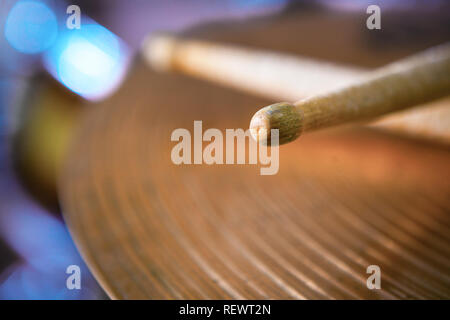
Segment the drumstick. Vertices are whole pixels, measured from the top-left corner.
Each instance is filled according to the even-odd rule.
[[[158,70],[178,72],[205,79],[272,99],[292,101],[322,93],[357,82],[369,74],[369,70],[334,64],[303,57],[262,50],[248,49],[243,47],[197,40],[180,38],[170,35],[153,34],[145,40],[142,50],[142,54],[152,67]],[[450,143],[450,98],[443,101],[437,101],[424,107],[390,115],[372,124],[372,126]]]
[[[303,57],[290,55],[264,50],[257,50],[236,46],[192,39],[184,39],[169,35],[151,35],[144,42],[142,53],[144,57],[155,70],[177,72],[201,78],[272,99],[293,100],[323,92],[327,90],[353,82],[365,74],[366,70],[359,68],[334,64]]]
[[[279,129],[279,144],[288,143],[299,137],[302,133],[354,121],[360,121],[383,115],[387,113],[412,107],[450,94],[450,44],[445,44],[428,50],[421,53],[394,63],[380,69],[358,83],[320,95],[301,100],[295,103],[282,102],[270,105],[259,110],[253,117],[250,124],[250,129],[254,138],[263,143],[270,143],[270,129]]]

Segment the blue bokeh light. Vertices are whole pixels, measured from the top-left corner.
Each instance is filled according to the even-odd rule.
[[[69,290],[64,287],[65,281],[67,276],[62,268],[57,274],[53,269],[52,272],[44,272],[35,269],[31,266],[25,263],[13,267],[14,269],[0,286],[0,298],[6,300],[14,300],[18,299],[33,300],[64,300],[81,299],[89,297],[90,290]]]
[[[0,212],[0,233],[3,239],[9,246],[21,259],[11,266],[0,275],[0,299],[77,299],[96,298],[99,293],[95,282],[77,251],[65,226],[62,221],[20,195],[20,191],[16,189],[13,193],[18,199],[10,198],[6,201],[0,197]],[[79,265],[83,279],[81,290],[68,290],[66,286],[67,275],[66,270],[69,265]],[[0,191],[6,187],[11,188],[11,181],[7,179],[10,183],[0,183]]]
[[[104,97],[113,91],[121,82],[127,68],[129,55],[126,47],[117,36],[102,26],[93,22],[83,23],[80,29],[64,30],[59,36],[54,46],[44,54],[44,62],[47,69],[55,78],[71,90],[84,97],[91,100],[97,100]]]
[[[41,52],[47,49],[53,44],[57,37],[58,31],[58,26],[55,14],[44,3],[33,1],[19,1],[10,11],[5,24],[5,37],[11,46],[18,51],[27,54],[33,54]]]

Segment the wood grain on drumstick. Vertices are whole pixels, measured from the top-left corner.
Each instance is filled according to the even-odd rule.
[[[450,45],[446,44],[428,50],[424,52],[389,65],[373,73],[361,82],[324,94],[302,100],[295,103],[280,102],[263,108],[254,115],[250,124],[250,129],[254,138],[263,143],[270,143],[270,129],[279,129],[279,144],[291,142],[299,137],[302,133],[354,121],[361,121],[418,105],[450,94]]]

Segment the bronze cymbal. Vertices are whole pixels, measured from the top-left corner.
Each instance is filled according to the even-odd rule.
[[[59,184],[59,193],[65,219],[82,255],[101,284],[112,298],[159,299],[230,299],[234,298],[325,299],[411,299],[450,298],[450,152],[447,146],[418,141],[367,128],[338,128],[303,136],[297,142],[279,148],[280,168],[276,175],[261,176],[258,165],[175,165],[171,160],[171,133],[178,128],[185,128],[192,132],[194,120],[203,120],[203,129],[248,128],[249,120],[259,106],[275,102],[252,96],[181,75],[154,73],[139,57],[121,89],[109,99],[87,109],[70,150]],[[385,47],[382,40],[399,27],[387,23],[376,37],[362,30],[360,15],[337,15],[332,12],[304,14],[300,11],[274,18],[197,28],[185,34],[197,38],[314,57],[321,59],[367,67],[377,67],[443,40],[431,38],[421,42],[410,41],[402,46]],[[368,290],[366,269],[371,265],[378,265],[381,271],[381,289]]]
[[[280,147],[280,169],[277,175],[261,176],[256,165],[174,165],[169,155],[175,143],[170,140],[171,132],[178,127],[192,130],[193,120],[203,120],[203,128],[246,128],[256,107],[270,102],[179,75],[154,73],[139,60],[122,88],[113,96],[86,113],[70,151],[60,184],[60,196],[66,222],[83,256],[101,284],[112,298],[163,299],[224,299],[233,298],[330,299],[341,298],[360,299],[450,298],[450,201],[450,153],[448,148],[397,137],[369,129],[335,129],[302,137],[293,144]],[[381,290],[369,290],[366,285],[368,265],[378,265],[381,270]]]

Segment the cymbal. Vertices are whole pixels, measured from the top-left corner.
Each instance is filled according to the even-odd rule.
[[[290,145],[280,146],[280,169],[276,175],[261,176],[256,165],[174,165],[169,154],[175,143],[170,140],[171,132],[178,128],[192,129],[194,120],[203,120],[203,128],[248,128],[248,122],[257,107],[271,102],[180,75],[153,73],[139,58],[123,87],[112,97],[86,112],[66,161],[59,189],[65,219],[81,253],[100,283],[112,298],[159,299],[261,299],[268,298],[291,299],[375,299],[450,298],[450,151],[446,147],[398,137],[367,128],[339,128],[305,136]],[[368,290],[366,268],[375,264],[381,269],[381,289]]]

